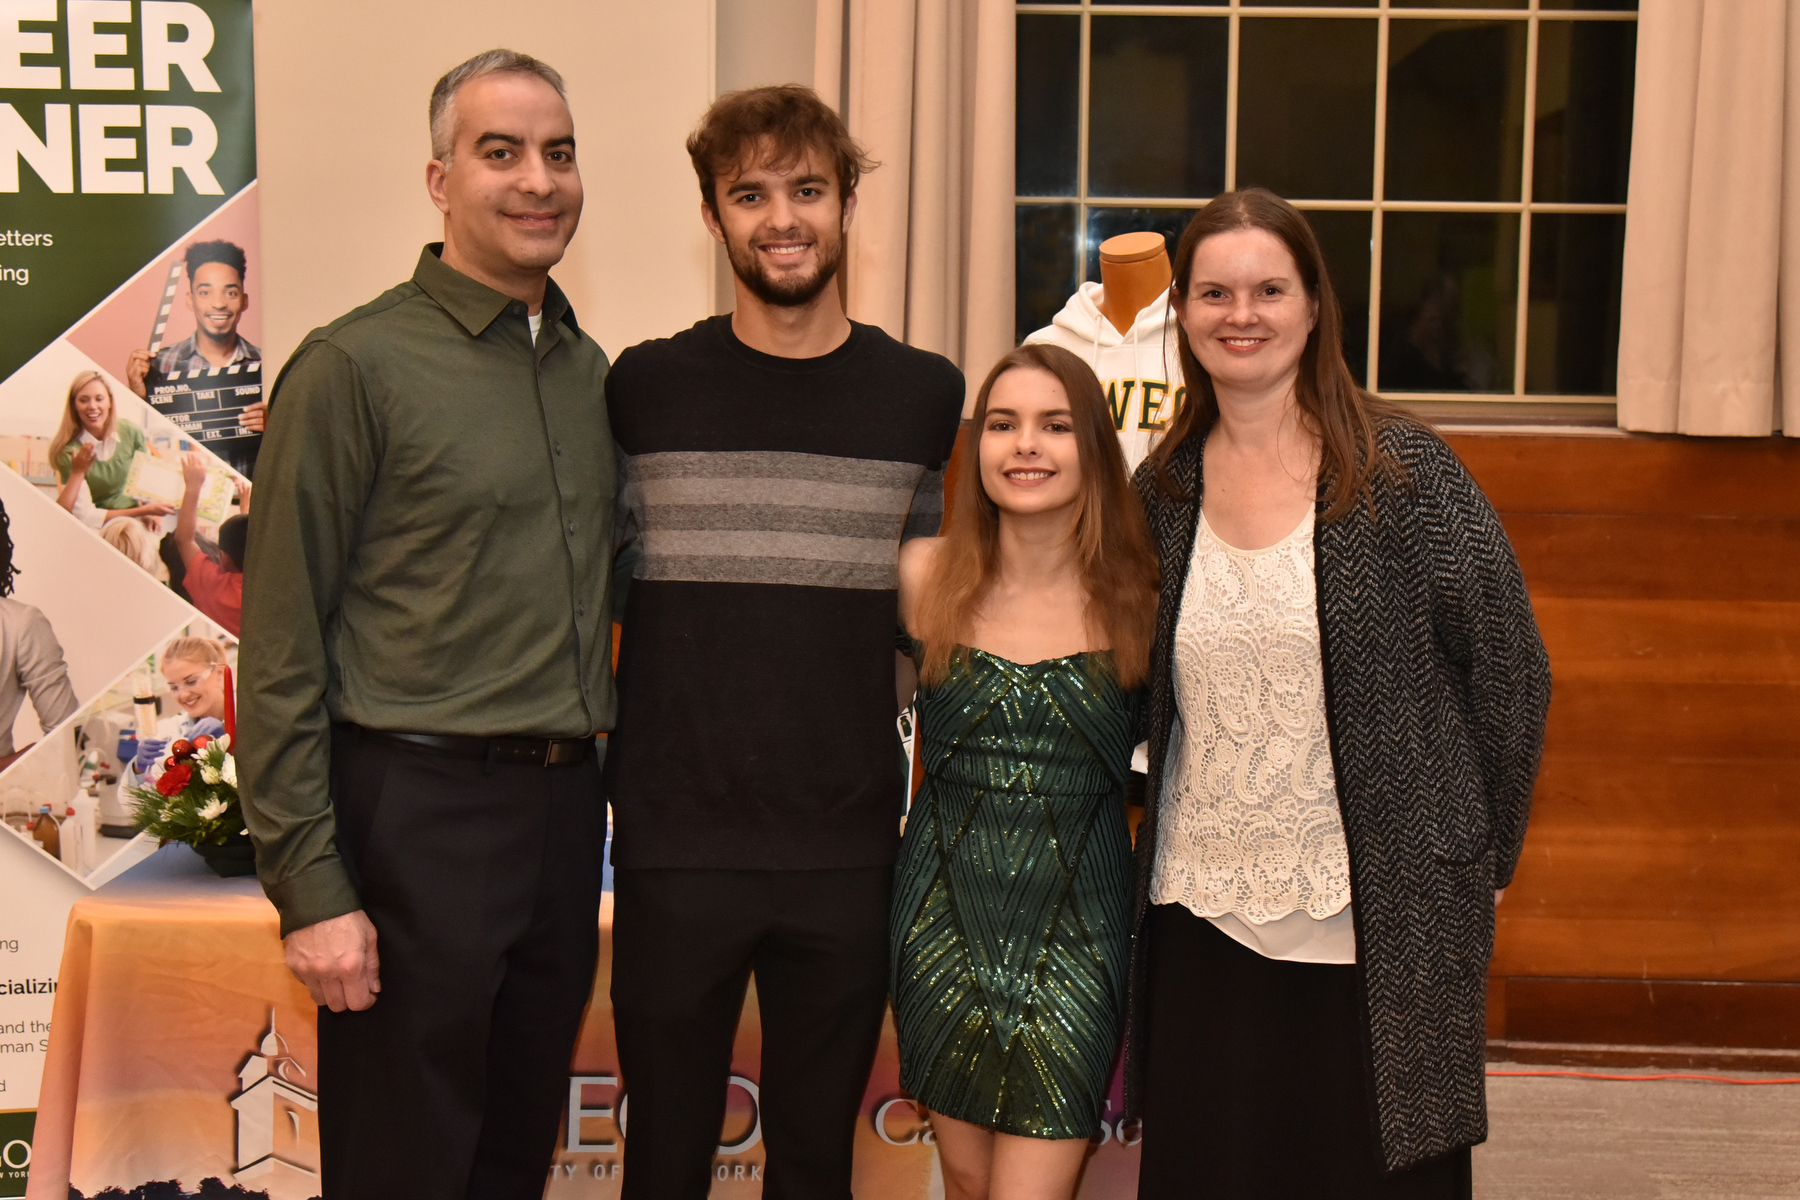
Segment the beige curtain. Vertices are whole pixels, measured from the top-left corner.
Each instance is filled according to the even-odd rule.
[[[1800,437],[1800,0],[1641,0],[1621,325],[1618,420],[1624,429],[1701,435],[1765,436],[1779,428]]]
[[[849,243],[846,272],[849,314],[908,343],[943,354],[963,368],[972,394],[993,362],[1013,346],[1015,8],[1012,0],[818,0],[814,86],[844,115],[851,131],[882,166],[863,178]]]

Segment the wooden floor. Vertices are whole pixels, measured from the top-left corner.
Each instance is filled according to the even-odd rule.
[[[1758,1047],[1785,1052],[1800,1067],[1800,440],[1458,434],[1450,439],[1499,511],[1520,557],[1551,659],[1555,682],[1546,753],[1521,869],[1502,907],[1492,982],[1490,1037],[1519,1048],[1582,1044],[1651,1047]]]

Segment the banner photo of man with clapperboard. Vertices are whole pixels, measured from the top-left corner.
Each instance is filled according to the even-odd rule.
[[[241,334],[240,323],[248,304],[246,252],[230,241],[214,240],[189,244],[184,256],[171,263],[166,288],[145,349],[132,350],[125,369],[127,384],[156,410],[247,478],[253,476],[266,408],[262,387],[260,350]],[[164,338],[177,293],[195,320],[194,333],[183,341],[165,347]]]

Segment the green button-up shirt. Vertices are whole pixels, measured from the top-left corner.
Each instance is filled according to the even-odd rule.
[[[283,370],[272,394],[270,427],[259,458],[245,574],[238,753],[241,791],[263,885],[282,916],[282,934],[362,907],[338,853],[329,784],[331,722],[349,722],[379,730],[481,736],[577,737],[611,729],[616,705],[610,658],[610,599],[616,466],[603,392],[608,359],[579,328],[563,293],[550,283],[534,347],[525,306],[444,265],[434,244],[422,253],[412,279],[307,337]]]

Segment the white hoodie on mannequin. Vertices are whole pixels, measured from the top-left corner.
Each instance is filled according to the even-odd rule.
[[[1097,282],[1084,282],[1049,325],[1027,336],[1025,344],[1052,344],[1070,350],[1092,366],[1104,392],[1130,469],[1134,470],[1185,398],[1167,292],[1139,312],[1129,332],[1122,335],[1098,307],[1103,287]]]

